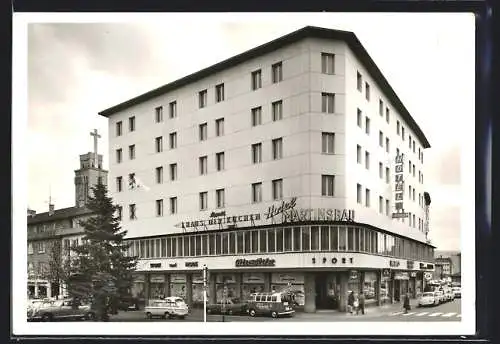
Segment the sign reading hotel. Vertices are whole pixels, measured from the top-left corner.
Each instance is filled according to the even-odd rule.
[[[392,218],[405,218],[409,216],[409,214],[404,212],[403,200],[404,194],[404,181],[403,177],[404,163],[403,155],[398,155],[395,159],[395,208],[396,212],[392,214]]]
[[[250,226],[255,226],[256,220],[260,224],[270,224],[315,221],[354,222],[354,210],[340,209],[310,208],[296,208],[298,198],[294,197],[289,201],[283,201],[278,205],[272,204],[262,216],[258,213],[233,216],[228,216],[225,211],[215,212],[211,213],[209,219],[182,222],[176,225],[177,228],[181,228],[185,231],[190,229],[194,231],[207,230],[216,225],[218,230],[230,227],[236,227],[238,223],[249,222]],[[261,221],[267,221],[264,223]]]

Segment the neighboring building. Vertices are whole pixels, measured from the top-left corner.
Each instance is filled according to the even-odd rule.
[[[452,262],[450,258],[441,256],[437,258],[436,257],[435,262],[436,269],[435,272],[434,279],[446,279],[451,278],[452,268]]]
[[[435,276],[437,278],[445,278],[453,282],[457,283],[461,283],[461,252],[457,251],[435,251],[436,259],[436,268],[439,264],[440,268],[439,273],[436,269]]]
[[[142,298],[155,297],[162,294],[184,296],[190,304],[202,301],[201,269],[205,264],[210,272],[208,295],[212,302],[222,298],[226,289],[228,297],[246,297],[252,292],[290,287],[296,290],[306,311],[312,312],[319,308],[345,309],[347,292],[365,290],[368,303],[378,304],[390,300],[400,300],[402,293],[409,291],[414,295],[423,290],[424,272],[433,270],[434,247],[426,243],[425,200],[423,156],[430,143],[353,33],[307,27],[103,111],[99,113],[109,119],[110,191],[115,202],[121,206],[122,225],[132,243],[129,254],[140,256],[134,292]],[[408,218],[392,219],[395,212],[409,214]],[[395,197],[394,188],[405,188]],[[404,155],[402,164],[395,158]]]
[[[32,210],[28,210],[27,224],[28,228],[28,296],[37,298],[52,297],[65,294],[64,286],[58,278],[56,266],[63,263],[68,254],[70,245],[79,245],[83,236],[83,228],[79,225],[80,221],[85,220],[91,215],[91,211],[85,206],[91,187],[99,181],[107,185],[107,171],[102,169],[102,156],[94,152],[80,156],[80,169],[75,171],[75,192],[76,206],[57,210],[50,200],[49,203],[49,211],[38,214]]]

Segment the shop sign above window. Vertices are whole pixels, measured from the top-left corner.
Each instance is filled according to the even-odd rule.
[[[353,264],[353,257],[343,257],[339,258],[335,257],[322,257],[318,258],[314,257],[312,259],[312,264],[332,264],[334,265],[339,263],[344,264]]]
[[[387,278],[389,278],[391,274],[390,269],[383,269],[382,272],[382,277]]]
[[[258,267],[275,266],[275,259],[265,258],[259,258],[257,259],[248,260],[246,259],[240,259],[236,260],[235,265],[237,267],[252,267],[256,266]]]
[[[414,261],[408,260],[407,263],[407,269],[409,270],[413,270],[414,268]]]
[[[150,263],[150,268],[161,268],[161,263]]]
[[[389,263],[390,267],[398,267],[400,266],[400,262],[396,260],[390,260]]]

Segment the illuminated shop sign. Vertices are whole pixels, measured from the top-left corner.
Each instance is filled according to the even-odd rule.
[[[395,159],[395,206],[396,212],[392,214],[392,218],[405,218],[409,216],[409,214],[404,212],[403,200],[405,188],[404,187],[403,171],[404,171],[404,155],[398,155]]]
[[[424,275],[425,280],[429,281],[430,280],[432,279],[432,274],[428,272],[427,271]]]
[[[250,214],[235,216],[225,216],[225,212],[215,213],[213,211],[209,219],[200,220],[192,221],[186,221],[175,225],[175,227],[185,230],[191,229],[195,231],[202,230],[208,230],[210,226],[218,226],[218,229],[222,229],[226,226],[235,225],[242,222],[250,222],[252,226],[255,226],[255,221],[259,221],[261,218],[261,214]]]
[[[150,268],[161,268],[161,263],[150,263]]]
[[[332,264],[334,265],[339,263],[341,264],[345,264],[350,263],[348,264],[353,264],[354,260],[352,257],[343,257],[339,258],[335,257],[325,257],[319,258],[313,257],[312,260],[312,264],[320,263],[323,264]]]
[[[275,259],[265,258],[260,258],[256,259],[252,259],[250,260],[244,259],[240,259],[236,260],[235,265],[237,267],[260,267],[275,266]]]

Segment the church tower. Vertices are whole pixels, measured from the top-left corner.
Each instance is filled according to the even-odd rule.
[[[102,164],[103,156],[97,153],[97,140],[101,137],[98,133],[96,128],[94,131],[90,133],[94,140],[94,153],[90,152],[86,154],[80,155],[80,168],[75,171],[75,207],[83,207],[87,202],[91,191],[91,187],[101,182],[103,184],[107,185],[107,180],[108,172],[102,168]]]

